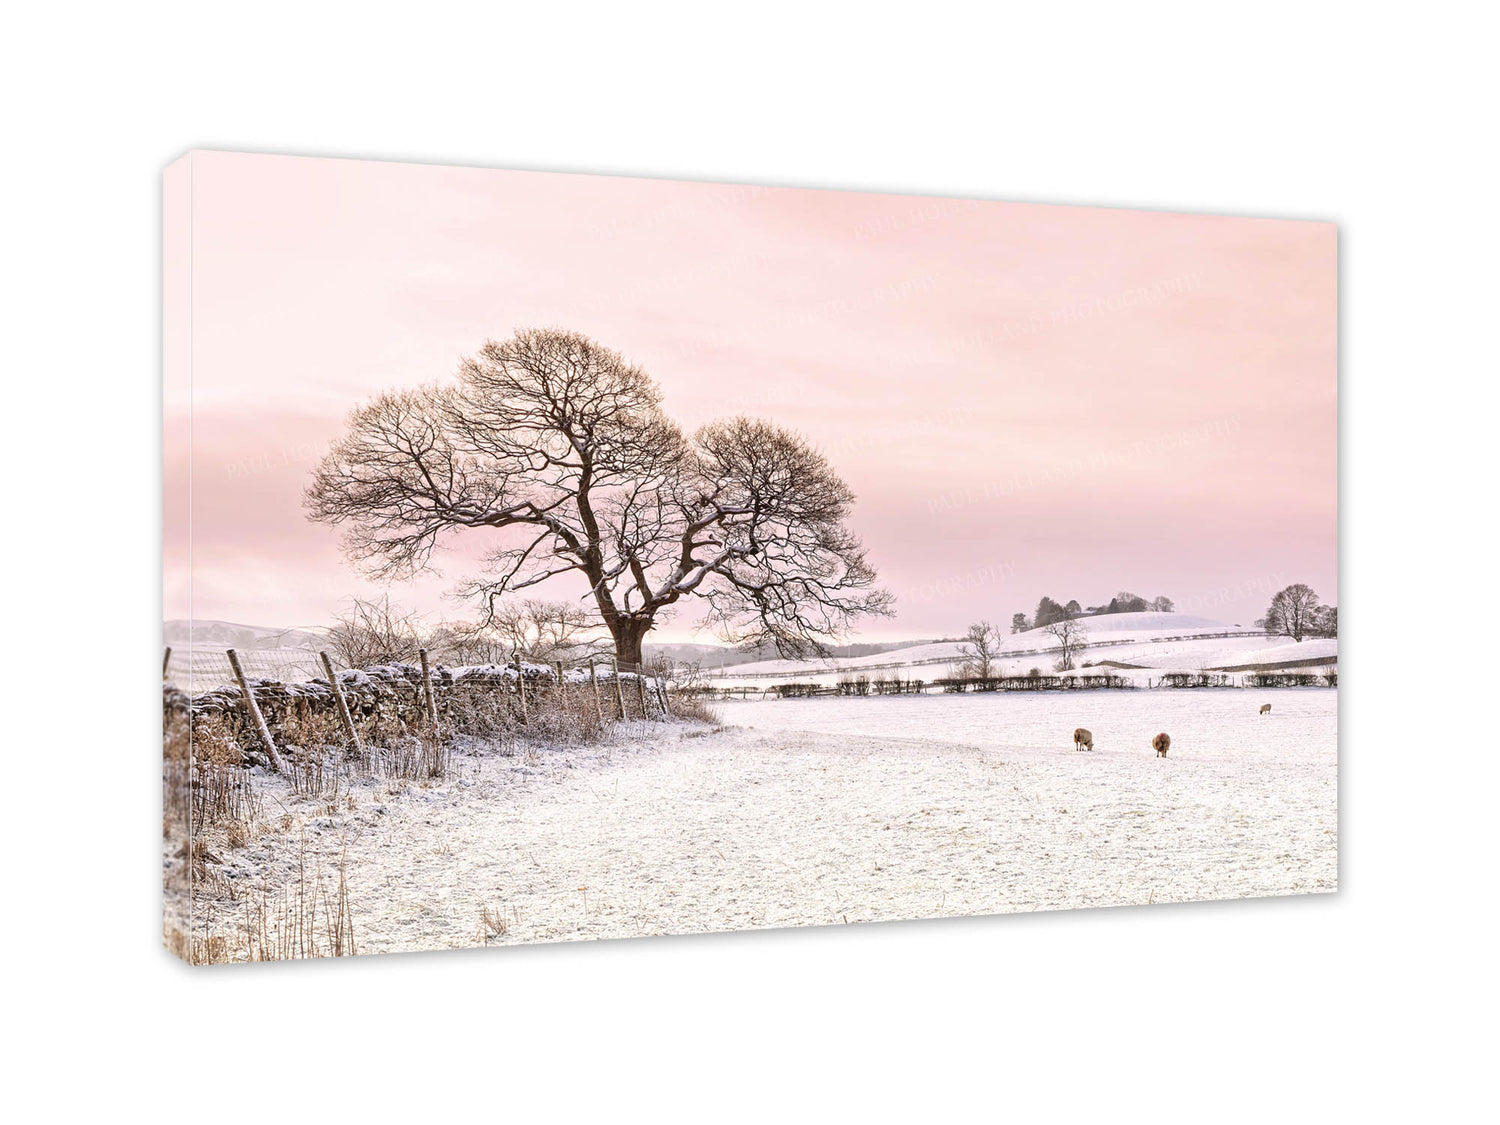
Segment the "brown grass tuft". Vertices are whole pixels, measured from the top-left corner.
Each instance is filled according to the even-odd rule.
[[[503,907],[484,905],[480,911],[480,919],[486,941],[505,936],[509,928],[509,924]]]

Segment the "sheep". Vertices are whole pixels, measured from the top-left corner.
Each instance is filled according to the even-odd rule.
[[[1152,741],[1152,746],[1157,752],[1157,756],[1166,758],[1171,742],[1169,735],[1163,732],[1155,736]]]
[[[1270,703],[1266,703],[1261,705],[1259,713],[1262,715],[1270,713],[1272,709],[1272,705]]]
[[[1092,733],[1088,730],[1084,728],[1077,728],[1074,732],[1073,738],[1075,750],[1084,749],[1089,751],[1093,751],[1093,740]]]

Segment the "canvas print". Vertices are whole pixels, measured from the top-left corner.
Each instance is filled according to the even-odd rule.
[[[193,964],[457,949],[1332,892],[1338,875],[1336,229],[1323,222],[196,151],[170,165],[163,177],[164,530],[163,739],[164,943]]]

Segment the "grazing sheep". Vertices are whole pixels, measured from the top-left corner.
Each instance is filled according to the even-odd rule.
[[[1162,757],[1166,756],[1171,743],[1169,735],[1163,732],[1155,736],[1152,741],[1152,746],[1157,752],[1157,756]]]
[[[1092,733],[1088,730],[1084,728],[1077,728],[1074,732],[1073,739],[1075,746],[1075,750],[1084,749],[1089,751],[1093,751],[1093,740]]]
[[[1264,715],[1271,712],[1273,706],[1269,702],[1260,706],[1260,714]]]

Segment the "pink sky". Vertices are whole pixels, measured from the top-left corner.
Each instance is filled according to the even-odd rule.
[[[951,636],[982,616],[1001,624],[1046,596],[1096,605],[1121,589],[1175,598],[1178,609],[1248,626],[1279,587],[1300,580],[1336,602],[1336,230],[1332,224],[196,151],[168,170],[166,182],[167,556],[165,616],[190,615],[182,520],[191,460],[192,612],[199,618],[285,626],[324,625],[350,595],[378,591],[342,558],[336,531],[304,519],[300,494],[351,406],[383,390],[451,378],[462,356],[525,325],[558,325],[584,332],[622,352],[660,382],[667,411],[685,427],[743,412],[798,429],[825,452],[859,496],[853,523],[898,602],[896,619],[869,623],[865,637]],[[391,588],[392,598],[437,617],[463,614],[444,594],[481,542],[446,556],[442,574]],[[191,456],[184,382],[189,261],[191,301]],[[690,610],[657,629],[651,640],[691,638]]]

